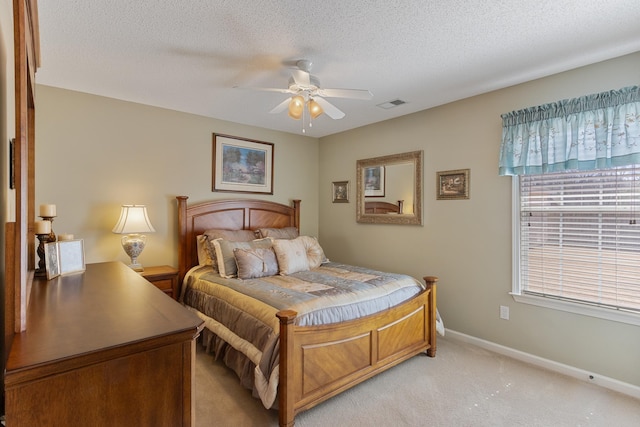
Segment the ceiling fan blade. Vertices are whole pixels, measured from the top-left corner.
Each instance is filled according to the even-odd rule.
[[[310,86],[311,82],[310,76],[308,72],[301,70],[297,69],[299,70],[292,70],[292,76],[295,83],[299,86],[306,87]]]
[[[283,102],[279,104],[270,111],[269,113],[276,114],[281,112],[285,110],[288,106],[291,100],[292,99],[288,98],[283,101]]]
[[[251,87],[247,87],[235,86],[232,88],[236,89],[249,90],[260,91],[273,92],[290,94],[295,92],[287,88],[286,89],[280,88],[271,88]]]
[[[320,97],[314,97],[313,99],[319,104],[327,115],[333,119],[340,119],[344,117],[345,113],[340,110],[328,101]]]
[[[318,95],[332,98],[347,98],[365,100],[369,100],[373,98],[373,94],[369,90],[351,89],[318,89],[317,91]]]

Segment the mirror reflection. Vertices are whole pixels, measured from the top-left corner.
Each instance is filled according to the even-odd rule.
[[[422,151],[412,152],[361,160],[357,160],[357,222],[368,223],[422,225],[422,202],[421,198],[422,190]]]

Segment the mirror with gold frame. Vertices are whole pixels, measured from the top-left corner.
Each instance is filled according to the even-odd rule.
[[[417,225],[422,225],[422,205],[423,151],[410,152],[367,159],[357,160],[356,181],[356,218],[359,223]]]

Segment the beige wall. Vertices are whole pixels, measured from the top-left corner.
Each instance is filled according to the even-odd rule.
[[[436,108],[320,139],[320,240],[328,256],[336,260],[411,274],[417,277],[439,275],[438,305],[447,327],[459,332],[640,386],[640,327],[515,303],[509,293],[511,289],[511,178],[497,176],[498,153],[501,137],[501,114],[514,110],[578,96],[639,84],[640,53],[463,100]],[[331,204],[331,181],[348,180],[355,186],[355,160],[424,149],[424,226],[373,225],[355,223],[355,201],[346,204]],[[471,169],[471,198],[467,200],[436,200],[435,176],[438,170]],[[499,305],[509,305],[511,321],[499,320]]]
[[[188,195],[190,202],[237,197],[238,194],[212,192],[212,136],[214,132],[274,143],[274,195],[243,194],[242,197],[266,199],[287,204],[294,198],[302,199],[302,233],[318,235],[318,139],[256,128],[134,103],[39,85],[37,89],[36,140],[36,208],[43,203],[56,203],[58,216],[53,223],[55,233],[71,233],[84,240],[86,261],[91,263],[114,260],[129,261],[120,244],[120,236],[110,233],[119,216],[121,204],[145,204],[156,233],[148,235],[147,246],[138,260],[144,265],[168,264],[177,266],[176,195]]]

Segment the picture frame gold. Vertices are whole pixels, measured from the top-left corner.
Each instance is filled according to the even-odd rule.
[[[441,171],[436,173],[436,192],[438,200],[451,200],[470,199],[470,169],[459,169],[457,170]]]
[[[223,192],[273,194],[274,150],[274,144],[266,142],[213,133],[212,191]]]
[[[332,184],[333,203],[349,203],[349,181],[334,181]]]

